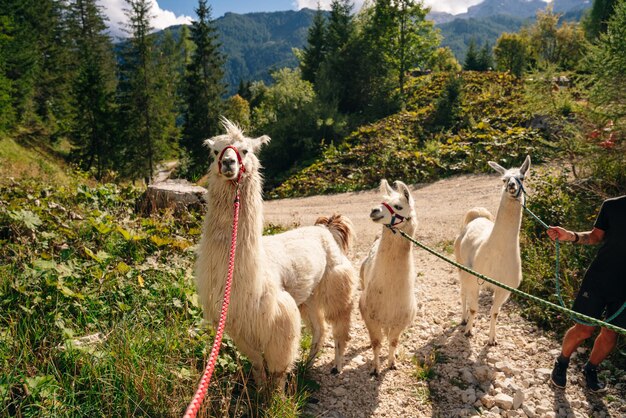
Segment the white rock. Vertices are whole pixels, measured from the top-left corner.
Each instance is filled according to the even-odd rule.
[[[344,396],[347,394],[347,389],[343,387],[338,387],[333,389],[333,392],[335,396],[343,397]]]
[[[473,404],[476,400],[476,394],[474,389],[473,388],[469,388],[464,391],[461,394],[462,401],[466,404]]]
[[[366,363],[366,361],[362,355],[358,355],[353,358],[352,361],[359,365],[362,365]]]
[[[539,369],[535,369],[536,374],[542,379],[546,379],[551,375],[552,369],[546,368],[537,368]]]
[[[535,413],[541,416],[542,416],[550,412],[554,413],[553,412],[551,407],[548,407],[543,404],[539,404],[535,409]]]
[[[495,368],[500,371],[506,374],[506,375],[510,375],[514,373],[515,369],[513,368],[509,362],[504,361],[500,361],[495,363]]]
[[[525,395],[524,397],[524,392],[521,390],[517,390],[514,395],[513,398],[513,409],[517,409],[520,408],[524,401]]]
[[[497,406],[495,406],[489,410],[490,414],[494,414],[496,416],[500,415],[500,408]]]
[[[495,400],[492,396],[488,395],[484,395],[480,400],[482,404],[485,408],[490,409],[495,405]]]
[[[479,366],[474,369],[474,375],[478,381],[483,382],[487,381],[490,377],[492,373],[491,369],[487,366]]]
[[[529,418],[533,418],[536,416],[535,411],[535,409],[530,406],[524,405],[522,405],[522,410],[526,415]]]
[[[464,382],[465,381],[467,383],[474,383],[476,382],[476,378],[475,380],[474,376],[468,368],[463,368],[461,371],[461,376]]]
[[[507,394],[501,393],[497,395],[496,395],[494,399],[497,406],[498,406],[502,409],[506,410],[510,410],[512,408],[513,404],[513,398]]]

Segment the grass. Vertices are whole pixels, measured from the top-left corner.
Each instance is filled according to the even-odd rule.
[[[412,358],[412,362],[414,366],[413,375],[417,380],[426,382],[432,380],[436,375],[435,367],[438,363],[442,362],[442,357],[437,348],[433,348],[428,354],[421,358],[416,356]]]
[[[93,187],[73,181],[63,186],[47,187],[33,181],[15,181],[0,190],[0,416],[181,416],[194,393],[214,337],[212,329],[203,326],[193,280],[194,244],[199,238],[202,214],[193,212],[175,216],[165,213],[146,218],[135,214],[133,205],[141,193],[134,188],[109,185]],[[250,378],[250,363],[239,355],[231,340],[225,339],[204,405],[199,416],[297,416],[316,383],[307,380],[307,368],[303,363],[292,376],[287,394],[277,398],[258,393]]]
[[[47,183],[58,184],[64,185],[70,183],[70,176],[68,176],[66,167],[62,159],[57,157],[53,157],[51,153],[38,146],[32,145],[24,145],[12,138],[4,136],[0,136],[0,184],[8,184],[10,178],[34,178],[45,179]]]

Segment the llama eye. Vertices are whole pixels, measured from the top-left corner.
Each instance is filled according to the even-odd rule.
[[[218,155],[218,151],[216,150],[214,150],[214,155]]]
[[[247,155],[248,151],[249,150],[245,149],[243,151],[242,149],[242,154],[245,155]]]
[[[394,208],[397,210],[402,210],[403,208],[399,205],[394,205]]]

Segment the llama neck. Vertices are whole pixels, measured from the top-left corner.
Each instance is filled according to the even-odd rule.
[[[379,248],[379,253],[381,251],[387,255],[396,255],[408,253],[412,255],[411,248],[411,242],[398,233],[394,233],[391,229],[384,227]],[[398,229],[404,232],[409,236],[413,236],[417,227],[417,222],[415,218],[415,214],[412,214],[411,218],[399,225]]]
[[[503,192],[493,228],[488,240],[492,244],[500,246],[504,246],[513,244],[519,246],[519,234],[522,216],[522,206],[518,200],[511,199],[506,192]]]
[[[238,224],[235,276],[233,280],[233,287],[245,286],[246,291],[263,292],[262,281],[258,274],[260,263],[262,248],[261,240],[263,224],[263,213],[260,175],[249,174],[240,182],[240,204]],[[236,188],[232,183],[223,181],[215,173],[208,190],[208,198],[209,206],[204,226],[204,235],[210,238],[216,247],[220,249],[217,262],[218,266],[228,267],[228,253],[230,248],[233,223],[233,213]],[[243,276],[240,280],[236,278]]]

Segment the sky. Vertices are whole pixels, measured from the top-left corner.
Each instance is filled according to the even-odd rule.
[[[318,0],[208,0],[208,4],[212,7],[212,18],[222,17],[226,12],[245,13],[265,11],[269,12],[273,11],[296,10],[304,8],[316,9]],[[152,12],[153,16],[152,25],[155,29],[162,29],[172,25],[190,23],[195,17],[194,10],[198,5],[198,0],[149,0],[152,4]],[[124,10],[127,6],[125,0],[98,0],[109,20],[112,36],[124,36],[122,29],[125,20]],[[424,0],[425,4],[431,7],[433,11],[442,11],[456,14],[466,12],[468,7],[482,2],[484,0]],[[324,9],[328,9],[332,0],[319,0],[320,6]],[[353,0],[357,11],[366,0]]]

